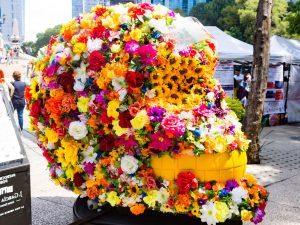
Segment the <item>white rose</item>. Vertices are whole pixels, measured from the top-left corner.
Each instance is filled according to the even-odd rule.
[[[122,157],[121,162],[121,167],[122,171],[123,171],[128,174],[132,174],[136,172],[138,168],[138,163],[139,161],[135,158],[134,157],[129,155],[126,155]]]
[[[94,39],[89,39],[87,43],[87,48],[89,52],[91,52],[96,51],[101,49],[102,45],[102,40],[98,38]]]
[[[73,121],[75,122],[71,122],[69,127],[69,131],[68,131],[71,136],[75,138],[73,139],[79,140],[86,136],[88,132],[86,127],[84,123],[77,121]]]
[[[248,195],[248,191],[246,190],[242,187],[236,187],[238,188],[234,188],[231,193],[232,195],[232,199],[234,202],[234,203],[238,204],[242,202],[242,199],[247,199]]]

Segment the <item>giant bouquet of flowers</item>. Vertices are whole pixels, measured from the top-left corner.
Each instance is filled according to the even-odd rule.
[[[107,7],[96,6],[91,12],[73,19],[61,29],[60,34],[51,39],[49,45],[40,50],[32,83],[26,92],[32,127],[44,156],[48,160],[51,178],[58,184],[83,196],[87,196],[94,205],[101,205],[107,202],[113,206],[129,207],[131,212],[137,215],[143,213],[146,208],[173,213],[182,213],[197,217],[209,224],[215,224],[236,217],[256,223],[261,222],[269,193],[250,175],[244,175],[226,180],[207,180],[202,178],[200,174],[191,170],[179,171],[174,179],[167,179],[163,176],[158,176],[151,166],[156,159],[167,156],[174,160],[185,156],[194,157],[223,154],[244,154],[248,146],[248,142],[234,113],[229,110],[224,99],[225,93],[218,82],[213,77],[213,72],[217,62],[216,50],[213,41],[203,27],[195,21],[185,18],[162,6],[145,3],[137,4],[130,4]]]

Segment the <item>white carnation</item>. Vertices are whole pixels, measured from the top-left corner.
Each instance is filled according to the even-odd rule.
[[[138,167],[138,163],[139,161],[135,158],[134,157],[129,155],[126,155],[122,157],[121,162],[121,167],[122,171],[126,173],[127,174],[133,174],[137,171]]]
[[[247,199],[248,195],[247,189],[246,191],[243,187],[236,187],[238,188],[234,188],[231,193],[232,195],[232,199],[234,202],[234,203],[238,204],[242,202],[242,199]]]
[[[213,101],[215,96],[214,92],[210,92],[208,93],[207,94],[207,98],[212,102]]]
[[[88,51],[91,52],[96,51],[101,49],[102,45],[102,40],[98,38],[94,39],[88,39],[87,46]]]
[[[162,204],[164,204],[168,202],[169,197],[169,193],[166,188],[160,188],[160,189],[157,193],[157,201]]]
[[[83,91],[85,87],[85,84],[77,80],[76,80],[74,84],[73,90],[74,89],[76,91]]]
[[[69,127],[69,131],[68,131],[71,136],[75,138],[73,139],[79,140],[86,136],[88,132],[86,126],[86,125],[81,122],[77,121],[73,121],[75,122],[71,122]]]
[[[65,47],[62,43],[59,43],[55,46],[54,47],[55,52],[59,53],[57,52],[63,52],[63,51]]]

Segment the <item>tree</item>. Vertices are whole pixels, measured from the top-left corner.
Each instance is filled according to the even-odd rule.
[[[300,39],[300,1],[295,2],[297,3],[290,3],[289,6],[289,12],[287,16],[287,21],[289,22],[288,33],[289,33],[289,37],[293,38],[297,38]]]
[[[45,32],[39,33],[36,35],[37,39],[35,42],[30,41],[28,42],[24,42],[22,47],[26,50],[29,49],[31,49],[31,55],[36,56],[40,48],[41,48],[48,44],[51,37],[52,36],[58,35],[62,26],[63,25],[56,25],[56,26],[52,28],[48,28]]]
[[[52,36],[58,35],[62,26],[63,25],[56,25],[56,26],[52,28],[48,28],[45,32],[41,33],[39,33],[36,35],[37,39],[35,43],[36,50],[35,54],[37,54],[38,50],[43,47],[48,44],[51,37]]]
[[[190,17],[191,16],[198,18],[204,25],[214,26],[217,26],[222,29],[222,24],[221,20],[222,14],[222,10],[227,6],[234,4],[234,0],[214,0],[207,3],[199,3],[192,8],[190,13]]]
[[[256,12],[259,0],[213,0],[208,3],[199,3],[193,7],[189,15],[197,18],[205,25],[216,26],[223,30],[227,33],[241,40],[245,41],[249,43],[253,43],[253,35],[255,31]],[[286,0],[274,0],[273,12],[272,21],[272,34],[277,34],[283,36],[287,36],[287,30],[288,26],[287,13],[288,4]],[[299,9],[297,12],[300,15]]]
[[[248,163],[260,163],[259,153],[260,149],[259,141],[259,137],[261,125],[265,95],[267,85],[267,81],[269,66],[269,57],[270,42],[271,28],[272,6],[273,0],[259,0],[257,12],[254,39],[254,53],[252,69],[253,67],[253,78],[251,84],[251,89],[246,110],[246,117],[244,127],[245,133],[250,140],[251,141],[249,147],[247,154],[248,154]]]

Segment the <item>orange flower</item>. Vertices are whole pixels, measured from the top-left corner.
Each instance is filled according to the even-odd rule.
[[[138,215],[144,213],[145,209],[145,206],[142,204],[137,204],[133,205],[130,209],[131,213],[135,214],[133,215]]]
[[[94,129],[97,129],[97,126],[99,123],[96,115],[92,115],[88,121],[87,124]]]
[[[45,107],[48,113],[51,114],[55,114],[52,116],[58,115],[56,116],[60,116],[62,112],[61,108],[62,96],[57,96],[53,97],[50,97],[50,98],[46,100],[45,105]]]
[[[99,196],[100,193],[97,187],[95,186],[90,187],[92,188],[88,188],[86,194],[87,192],[87,196],[91,199],[94,199]]]
[[[119,99],[119,93],[116,91],[111,91],[107,96],[109,100],[118,99]]]
[[[76,104],[76,100],[75,96],[71,95],[73,94],[67,93],[69,94],[65,94],[62,99],[61,105],[62,109],[62,113],[63,112],[69,113],[71,110],[76,110],[77,106]]]
[[[191,199],[189,194],[179,194],[177,197],[177,202],[181,205],[186,206],[184,207],[189,207],[192,203],[193,202],[192,199]]]
[[[217,183],[216,184],[212,186],[213,191],[218,191],[222,190],[225,186],[224,183],[219,182]]]
[[[111,158],[109,157],[102,157],[100,160],[100,165],[104,166],[105,167],[111,164]]]
[[[123,63],[117,63],[113,64],[114,67],[113,68],[114,72],[117,77],[125,77],[126,73],[128,72],[128,68],[127,64]]]

